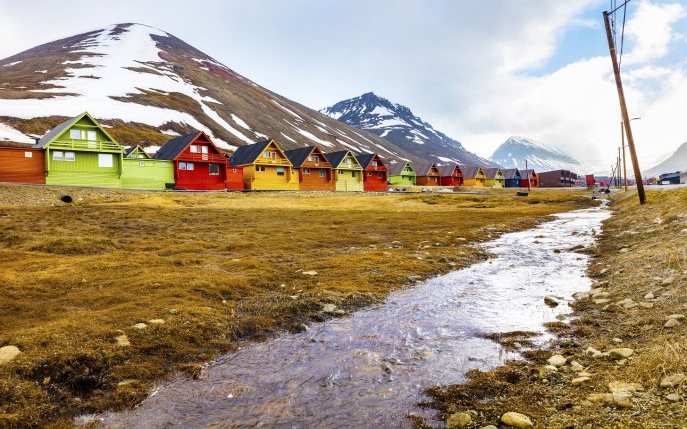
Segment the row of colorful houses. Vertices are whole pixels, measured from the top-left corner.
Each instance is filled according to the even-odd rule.
[[[152,156],[138,146],[124,148],[91,116],[86,112],[56,126],[30,148],[0,147],[0,182],[32,183],[69,186],[85,186],[140,189],[237,190],[317,190],[340,191],[386,191],[389,187],[418,186],[539,187],[538,176],[533,170],[463,167],[455,163],[444,165],[428,164],[415,167],[409,162],[397,162],[387,165],[378,154],[357,154],[348,150],[326,153],[316,146],[284,151],[274,139],[239,147],[232,155],[223,153],[204,132],[200,131],[170,139]]]

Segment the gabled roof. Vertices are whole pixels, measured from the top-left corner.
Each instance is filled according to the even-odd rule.
[[[39,140],[37,144],[33,145],[32,148],[39,148],[41,149],[46,147],[60,136],[71,126],[85,117],[86,117],[95,125],[113,142],[118,146],[120,146],[115,139],[108,133],[106,129],[99,124],[88,112],[84,112],[84,113],[60,123]]]
[[[342,162],[346,156],[350,153],[357,162],[357,159],[350,150],[342,150],[344,151],[339,151],[331,153],[324,154],[327,159],[331,164],[332,168],[336,169]],[[360,165],[359,163],[358,161],[358,165]]]
[[[504,174],[505,179],[513,180],[514,179],[521,179],[520,172],[517,168],[512,168],[514,169],[506,169],[502,170],[503,176]]]
[[[464,177],[469,178],[473,178],[477,176],[479,172],[483,172],[483,170],[479,167],[469,166],[467,166],[463,168]]]
[[[520,170],[521,177],[529,177],[533,174],[537,174],[536,173],[533,169],[528,169],[524,170]]]
[[[161,159],[173,160],[193,141],[203,132],[197,131],[193,133],[171,139],[164,143],[154,156],[154,158]]]
[[[286,156],[295,168],[300,168],[310,155],[318,146],[309,146],[307,147],[290,150],[284,151],[285,156]]]
[[[132,146],[125,149],[124,156],[124,158],[128,158],[134,153],[140,153],[144,154],[146,159],[150,159],[151,158],[149,154],[145,152],[145,150],[139,146],[141,145],[135,145],[137,146]]]
[[[434,167],[436,168],[436,164],[432,163],[430,164],[423,164],[419,166],[415,169],[415,171],[418,176],[427,176],[431,171],[433,166]]]
[[[283,154],[285,153],[274,139],[271,139],[247,145],[241,146],[233,153],[229,159],[229,165],[238,166],[246,165],[255,163],[257,161],[260,154],[264,152],[270,144],[274,144],[278,151]],[[292,165],[291,161],[284,155],[287,162]]]
[[[452,163],[454,164],[450,164],[439,166],[438,167],[440,174],[443,177],[451,176],[453,175],[455,170],[458,169],[460,173],[461,174],[462,174],[462,170],[458,164],[456,163]]]
[[[369,166],[372,160],[376,158],[379,163],[382,164],[377,166],[387,168],[386,164],[382,160],[377,153],[363,153],[361,154],[355,154],[356,159],[357,159],[361,166],[365,169]]]
[[[398,163],[394,163],[389,166],[389,170],[388,172],[390,176],[393,175],[401,175],[406,166],[410,166],[413,175],[415,175],[416,174],[410,162],[396,162]]]
[[[483,169],[485,175],[487,179],[496,179],[499,172],[501,172],[500,168],[487,168]]]

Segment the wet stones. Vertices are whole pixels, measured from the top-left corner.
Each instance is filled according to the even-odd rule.
[[[8,363],[14,359],[22,353],[19,348],[13,345],[6,346],[0,347],[0,365]]]
[[[337,309],[337,306],[333,304],[329,303],[328,304],[324,304],[322,307],[322,311],[326,313],[332,314],[336,314],[335,313]]]
[[[460,428],[466,427],[472,423],[472,419],[471,415],[465,412],[459,412],[453,414],[447,419],[446,424],[447,429],[451,429]]]
[[[554,308],[558,306],[559,304],[553,297],[547,296],[544,299],[544,303],[548,306],[552,308]]]
[[[634,350],[629,348],[615,348],[608,351],[608,355],[611,359],[616,360],[626,359],[633,355],[634,354]]]
[[[529,429],[534,427],[532,420],[526,415],[521,413],[515,412],[507,412],[501,416],[501,422],[506,425],[518,429]]]

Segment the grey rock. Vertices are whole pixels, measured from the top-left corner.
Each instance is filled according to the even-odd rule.
[[[13,345],[6,346],[0,347],[0,365],[5,364],[13,360],[22,353],[19,348]]]
[[[687,376],[683,373],[676,373],[665,377],[661,380],[660,385],[661,388],[667,388],[674,387],[678,386],[683,383],[687,380]]]
[[[549,364],[555,367],[561,367],[567,363],[567,359],[561,355],[556,354],[556,355],[551,356],[547,361]]]
[[[521,413],[515,412],[508,412],[503,414],[501,418],[501,422],[510,427],[513,427],[517,429],[529,429],[534,427],[532,420],[526,415]]]
[[[628,358],[634,354],[634,350],[630,348],[615,348],[608,351],[608,354],[611,359],[617,360],[624,359]]]

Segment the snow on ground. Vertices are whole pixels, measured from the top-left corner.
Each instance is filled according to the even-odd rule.
[[[11,63],[5,64],[4,67],[9,67],[22,63],[23,61],[19,60],[21,61],[16,61]]]
[[[450,158],[448,158],[440,156],[433,155],[431,156],[435,156],[438,159],[443,162],[449,163],[450,162],[456,162],[456,161]]]
[[[400,119],[396,118],[389,118],[391,119],[386,119],[376,122],[375,122],[373,126],[365,127],[368,128],[384,128],[398,126],[406,127],[410,127],[410,125],[404,121]]]
[[[179,136],[181,135],[177,132],[173,130],[167,129],[163,130],[160,130],[161,133],[172,136]]]
[[[240,118],[234,114],[232,112],[231,116],[232,120],[238,125],[243,128],[247,130],[252,131],[248,124]]]
[[[336,139],[339,143],[347,148],[359,153],[362,152],[364,152],[361,148],[351,145],[340,139],[336,138]]]
[[[301,129],[296,127],[294,127],[297,132],[309,139],[324,146],[328,147],[332,147],[334,146],[331,142],[324,140],[321,139],[307,131]]]
[[[19,131],[3,123],[0,123],[0,140],[5,141],[11,141],[21,143],[35,143],[34,139]]]
[[[296,140],[290,137],[282,132],[281,131],[281,135],[288,140],[293,142],[294,143],[299,143]]]
[[[38,71],[34,71],[34,73],[39,73],[43,74],[47,73],[47,70],[36,70]]]
[[[391,131],[392,130],[386,130],[379,136],[382,138],[386,137]]]
[[[159,57],[160,50],[150,35],[168,37],[167,33],[151,27],[135,24],[125,29],[123,33],[115,36],[111,35],[114,25],[100,31],[76,46],[85,54],[102,54],[95,56],[84,56],[78,61],[67,62],[88,66],[83,68],[67,68],[69,76],[46,82],[62,87],[40,91],[51,93],[66,92],[80,94],[79,96],[60,96],[48,99],[28,99],[4,100],[0,105],[0,116],[8,116],[28,119],[41,116],[76,116],[87,110],[96,117],[105,118],[115,117],[127,121],[141,122],[158,127],[170,121],[187,124],[194,128],[207,130],[207,126],[196,119],[190,114],[174,110],[114,100],[110,97],[123,97],[141,93],[137,88],[157,90],[166,93],[177,92],[188,96],[198,102],[208,116],[244,142],[253,142],[228,124],[204,103],[212,100],[199,94],[202,89],[180,79],[166,62]],[[163,74],[141,73],[127,69],[126,67],[147,68]],[[234,147],[209,133],[210,137],[219,145],[226,148]],[[100,79],[84,79],[79,77],[92,75]]]
[[[272,102],[285,111],[295,117],[303,121],[303,118],[291,110],[285,107],[280,104],[275,100],[272,100]]]
[[[385,107],[378,105],[369,113],[370,115],[385,116],[395,116],[395,113]]]

